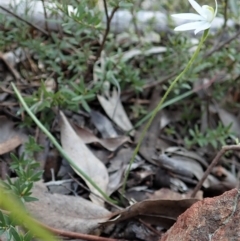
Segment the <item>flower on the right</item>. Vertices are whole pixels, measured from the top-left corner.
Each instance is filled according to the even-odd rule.
[[[196,11],[199,14],[189,13],[173,14],[172,17],[178,18],[186,20],[193,20],[194,22],[183,24],[175,28],[174,31],[182,31],[195,30],[194,33],[196,34],[201,31],[211,28],[211,24],[217,13],[217,7],[218,9],[217,0],[215,0],[215,11],[211,6],[205,5],[201,6],[194,0],[188,0],[189,2]]]

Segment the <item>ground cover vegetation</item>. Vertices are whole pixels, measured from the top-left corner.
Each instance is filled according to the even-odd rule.
[[[29,241],[37,237],[42,240],[53,240],[65,237],[86,240],[160,240],[168,229],[176,222],[178,216],[200,199],[216,196],[237,187],[239,174],[240,100],[240,3],[235,0],[219,0],[217,14],[210,28],[196,34],[192,31],[175,33],[174,29],[179,23],[170,15],[178,13],[195,12],[189,1],[181,1],[181,5],[174,1],[89,1],[85,0],[51,1],[23,1],[18,4],[0,4],[0,77],[0,179],[0,240]],[[189,67],[173,86],[171,85],[186,67],[201,43],[201,48]],[[197,1],[201,5],[208,4],[214,8],[215,1]],[[36,20],[39,10],[44,21]],[[143,130],[148,122],[150,128]],[[164,96],[169,89],[169,95]]]

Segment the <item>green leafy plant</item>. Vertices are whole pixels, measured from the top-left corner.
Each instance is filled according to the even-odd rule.
[[[34,183],[40,180],[43,172],[39,168],[40,165],[34,159],[34,153],[42,149],[35,141],[33,137],[30,137],[28,142],[25,143],[25,151],[19,159],[15,154],[11,154],[12,161],[10,166],[11,170],[15,173],[17,177],[13,179],[9,177],[4,181],[0,182],[1,191],[0,200],[1,198],[0,205],[2,201],[3,202],[6,196],[9,195],[24,209],[24,204],[27,202],[37,201],[37,199],[31,196],[32,194],[31,190],[32,190]],[[12,212],[4,213],[0,208],[0,235],[4,233],[9,241],[28,241],[32,240],[33,235],[28,231],[24,231],[19,228],[22,224],[21,220],[16,219]]]
[[[227,138],[231,137],[231,138],[235,139],[234,135],[231,132],[231,124],[227,126],[224,126],[220,123],[219,122],[217,128],[213,129],[208,128],[204,133],[200,131],[197,125],[195,125],[194,129],[189,129],[190,138],[186,137],[184,140],[187,147],[190,148],[195,145],[199,145],[201,148],[210,144],[213,148],[217,149],[221,146],[226,145],[226,142]]]

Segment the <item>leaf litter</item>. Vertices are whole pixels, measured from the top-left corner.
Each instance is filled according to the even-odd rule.
[[[74,125],[74,128],[78,136],[82,139],[85,144],[96,143],[98,143],[108,150],[110,151],[114,151],[120,147],[122,145],[127,142],[130,142],[130,138],[127,136],[120,136],[111,138],[107,138],[101,139],[95,136],[94,134],[87,130],[77,125]]]
[[[125,200],[121,205],[122,210],[118,211],[100,198],[92,194],[97,192],[92,186],[86,183],[91,191],[87,191],[75,182],[74,179],[82,180],[46,140],[41,141],[37,132],[33,127],[29,128],[40,144],[44,146],[45,154],[37,158],[45,169],[43,178],[51,193],[47,192],[44,184],[37,183],[34,188],[33,193],[35,197],[39,198],[39,202],[27,204],[28,210],[42,222],[51,226],[70,231],[99,234],[106,231],[105,227],[101,227],[103,223],[115,225],[113,234],[126,238],[125,233],[117,230],[129,230],[143,240],[152,240],[152,233],[143,235],[144,231],[141,221],[153,225],[147,228],[153,232],[152,228],[163,231],[173,225],[179,216],[195,203],[198,199],[190,199],[193,188],[202,177],[210,162],[218,149],[210,143],[203,147],[197,144],[187,146],[184,138],[193,138],[188,131],[198,125],[203,133],[216,127],[219,121],[225,127],[229,126],[232,133],[239,137],[239,117],[236,110],[231,110],[226,100],[217,103],[213,99],[214,80],[206,77],[207,87],[198,89],[197,94],[202,103],[200,105],[193,96],[172,105],[158,113],[145,137],[130,174],[127,186]],[[143,92],[136,94],[132,91],[130,97],[124,95],[124,104],[114,89],[108,93],[98,94],[98,103],[90,101],[91,111],[80,117],[83,121],[83,127],[70,126],[75,116],[72,111],[67,110],[69,119],[60,111],[61,124],[52,123],[51,131],[61,142],[64,149],[79,167],[83,170],[106,192],[113,197],[120,200],[122,182],[136,143],[142,130],[137,128],[135,142],[130,142],[131,138],[123,133],[133,129],[138,119],[134,119],[129,107],[130,103],[129,99],[132,95],[137,103],[142,98],[150,103],[147,111],[151,111],[162,97],[163,87],[156,84],[157,88],[143,88]],[[12,90],[8,86],[9,78],[12,82],[12,77],[8,75],[1,86],[1,110],[4,115],[0,117],[0,140],[1,168],[1,173],[5,173],[9,152],[17,153],[26,139],[26,133],[16,128],[13,119],[22,122],[16,115],[17,109]],[[218,166],[214,168],[204,183],[197,197],[218,195],[237,186],[237,175],[239,154],[232,153],[222,158]],[[123,59],[134,67],[141,66],[142,58],[157,57],[158,61],[164,58],[165,46],[148,48],[149,52],[133,45],[128,39],[124,51]],[[39,63],[28,50],[18,49],[2,55],[7,56],[12,52],[21,51],[25,62],[27,53],[30,62],[37,66],[31,74],[36,75],[36,71],[43,70],[44,74],[46,91],[55,93],[58,87],[55,77],[51,78],[51,74],[40,60]],[[17,71],[19,66],[23,61],[22,57],[11,53],[11,66],[8,70],[17,78],[21,77],[24,84],[18,83],[23,93],[28,96],[32,93],[34,88],[41,86],[40,78],[36,77],[38,81],[26,81]],[[135,40],[134,44],[139,43],[139,35],[127,37]],[[227,93],[228,98],[234,98],[237,103],[236,94]],[[142,75],[146,84],[152,76]],[[159,44],[160,39],[157,33],[158,39],[147,43]],[[102,152],[101,158],[97,158],[94,154]],[[24,70],[31,73],[33,66]],[[204,101],[208,98],[212,99],[206,105]],[[66,195],[52,194],[52,192],[59,192]],[[69,174],[75,177],[69,180]],[[81,109],[76,115],[81,115]],[[122,54],[114,56],[120,58]],[[21,115],[23,121],[26,116]],[[61,138],[59,138],[59,125]],[[99,102],[104,112],[99,107]],[[187,113],[183,101],[187,107]],[[228,138],[230,144],[232,139]],[[89,196],[91,201],[87,200]]]
[[[145,146],[145,157],[149,162],[144,167],[144,162],[137,162],[132,171],[128,184],[127,196],[129,202],[134,196],[134,192],[142,196],[134,199],[143,200],[133,204],[128,203],[127,208],[121,211],[113,212],[104,211],[98,216],[90,217],[85,213],[81,213],[81,218],[76,216],[75,209],[71,210],[67,208],[66,213],[62,213],[62,209],[67,206],[72,208],[73,204],[73,198],[81,202],[78,206],[78,211],[84,208],[87,213],[92,212],[95,214],[97,207],[104,206],[104,201],[93,195],[97,191],[87,183],[91,191],[90,198],[96,206],[92,206],[89,201],[85,205],[77,193],[77,188],[74,192],[73,182],[69,181],[67,187],[67,192],[59,191],[62,193],[73,193],[78,196],[77,198],[71,197],[65,202],[57,203],[59,210],[54,207],[55,203],[57,199],[63,199],[61,195],[59,197],[54,194],[46,198],[47,193],[40,199],[38,208],[30,203],[28,207],[31,212],[37,218],[43,222],[53,227],[86,233],[101,233],[100,228],[101,224],[109,225],[111,224],[120,225],[128,220],[130,226],[131,220],[137,220],[161,227],[167,229],[174,224],[178,216],[191,206],[198,199],[189,199],[191,192],[191,185],[203,175],[203,171],[207,166],[206,160],[194,152],[185,149],[181,147],[171,146],[171,141],[166,143],[160,147],[160,157],[164,155],[168,158],[166,164],[160,164],[156,158],[156,154],[159,150],[157,144],[160,136],[156,135],[174,122],[168,121],[159,125],[161,117],[161,111],[153,124],[155,129],[150,129],[151,131],[147,133],[148,146]],[[110,194],[116,193],[121,188],[123,177],[134,149],[121,147],[125,143],[131,144],[129,137],[123,136],[120,138],[112,125],[115,134],[103,132],[101,127],[98,131],[106,137],[100,138],[90,132],[86,129],[78,127],[73,128],[63,113],[59,112],[62,120],[60,125],[61,141],[64,149],[77,164],[82,169],[99,184],[104,191]],[[213,169],[213,175],[209,175],[210,186],[203,185],[207,190],[214,189],[217,185],[222,190],[228,190],[236,185],[236,179],[226,169],[222,168],[221,171],[215,172]],[[114,154],[104,164],[110,164],[108,168],[103,165],[102,161],[96,158],[86,145],[99,143],[95,148],[105,148]],[[163,194],[151,189],[154,185],[158,176],[163,174],[156,171],[158,168],[163,168],[168,176],[169,180],[169,184],[165,187]],[[45,208],[46,213],[41,209],[45,204],[41,202],[43,199],[54,206]],[[47,186],[54,185],[64,185],[52,180]],[[124,157],[124,150],[128,150],[128,155]],[[139,227],[137,232],[142,232],[143,228]],[[154,146],[149,146],[151,138]],[[56,225],[56,220],[59,220],[59,225]],[[49,213],[56,215],[49,216]],[[158,184],[158,189],[162,184]],[[36,193],[35,197],[40,197]]]

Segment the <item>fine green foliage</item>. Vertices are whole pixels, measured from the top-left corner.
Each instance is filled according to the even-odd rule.
[[[41,180],[42,175],[43,171],[39,170],[40,166],[41,165],[34,160],[34,153],[41,150],[41,148],[35,141],[33,137],[30,137],[28,142],[26,142],[25,147],[25,152],[19,158],[15,155],[11,153],[10,155],[12,160],[10,167],[15,173],[18,177],[13,180],[7,177],[7,181],[1,182],[4,189],[17,197],[24,204],[25,202],[36,201],[37,199],[31,196],[31,190],[33,186],[34,182]]]
[[[18,176],[12,180],[9,176],[5,181],[0,181],[0,235],[5,235],[8,241],[28,241],[32,240],[33,236],[40,237],[44,237],[49,239],[47,240],[54,240],[48,233],[36,224],[36,221],[32,220],[26,213],[24,204],[27,202],[37,201],[36,197],[33,197],[31,191],[34,183],[40,180],[43,172],[39,168],[39,164],[34,159],[33,154],[41,149],[41,147],[37,145],[32,137],[30,137],[28,142],[25,145],[25,151],[19,159],[16,155],[12,154],[11,155],[12,160],[11,165],[11,170]],[[24,227],[23,226],[27,228],[27,231],[23,231],[20,227]]]
[[[187,147],[190,148],[196,144],[202,147],[206,146],[210,144],[214,148],[216,149],[227,144],[226,143],[227,138],[232,137],[234,140],[235,138],[234,136],[230,129],[231,127],[231,123],[230,125],[225,127],[220,123],[219,123],[216,129],[212,129],[208,128],[204,133],[199,130],[198,126],[195,126],[194,129],[189,129],[190,138],[186,137],[184,140]]]

